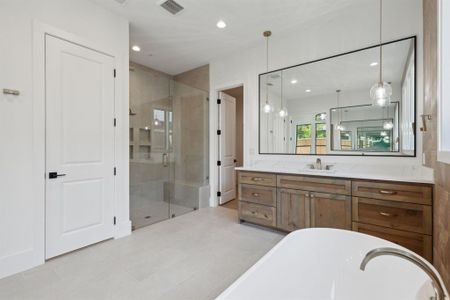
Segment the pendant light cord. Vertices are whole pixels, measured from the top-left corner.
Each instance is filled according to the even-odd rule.
[[[266,72],[269,72],[269,36],[266,36]]]
[[[383,57],[382,44],[382,40],[383,22],[383,16],[382,18],[383,12],[383,0],[380,0],[380,20],[379,24],[380,26],[379,30],[380,38],[380,70],[379,75],[380,77],[379,79],[380,85],[383,81]]]
[[[268,74],[269,69],[269,36],[266,36],[266,71]],[[266,106],[268,103],[269,94],[268,96],[269,90],[268,79],[268,75],[267,73],[266,75]]]

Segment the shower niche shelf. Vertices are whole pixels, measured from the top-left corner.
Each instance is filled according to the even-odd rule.
[[[151,146],[149,145],[140,145],[139,148],[139,153],[140,157],[139,158],[143,160],[150,160],[151,158]]]
[[[151,130],[147,128],[140,128],[139,131],[139,144],[142,146],[150,146],[151,144]]]

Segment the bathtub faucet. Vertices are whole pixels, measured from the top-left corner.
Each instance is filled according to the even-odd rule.
[[[439,300],[444,300],[446,297],[444,291],[444,287],[439,278],[438,274],[431,268],[418,256],[403,250],[387,247],[382,248],[377,248],[372,250],[368,252],[361,263],[360,268],[363,272],[365,270],[367,263],[376,257],[381,256],[387,255],[399,257],[408,261],[414,264],[424,271],[431,279],[432,285],[435,291],[436,295],[434,299]]]

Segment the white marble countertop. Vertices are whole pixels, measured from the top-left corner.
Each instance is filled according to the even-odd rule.
[[[237,167],[236,170],[262,172],[286,174],[311,175],[314,176],[333,177],[357,179],[382,180],[388,181],[407,182],[419,183],[434,184],[433,172],[431,169],[420,166],[401,165],[389,164],[361,164],[321,162],[325,165],[332,165],[331,170],[315,170],[309,169],[307,163],[278,162],[260,161],[252,164],[241,167]]]

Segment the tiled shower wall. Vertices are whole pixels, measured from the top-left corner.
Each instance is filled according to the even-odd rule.
[[[435,189],[434,218],[434,256],[433,261],[435,266],[441,274],[447,287],[450,287],[450,181],[450,165],[441,163],[437,161],[437,98],[438,91],[437,86],[437,68],[438,64],[437,57],[437,19],[438,13],[437,0],[423,0],[424,14],[424,114],[428,114],[432,116],[432,120],[427,123],[428,129],[423,135],[423,143],[425,158],[425,165],[434,169],[434,173],[436,182]]]

